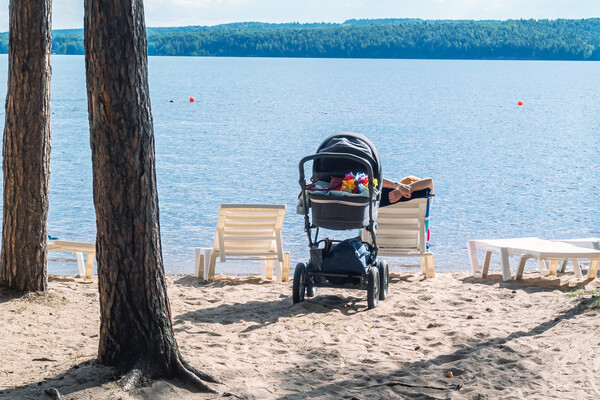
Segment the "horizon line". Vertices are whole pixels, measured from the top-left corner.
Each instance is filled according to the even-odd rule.
[[[343,25],[350,21],[383,21],[387,20],[410,21],[421,21],[426,22],[430,21],[437,22],[496,22],[519,21],[536,21],[583,20],[600,19],[600,16],[596,17],[574,18],[520,18],[492,19],[488,18],[484,19],[427,19],[415,17],[393,18],[364,18],[360,19],[354,18],[346,20],[343,22],[319,21],[305,22],[292,21],[284,22],[245,21],[238,21],[219,23],[211,25],[179,25],[159,26],[155,25],[151,26],[146,26],[146,29],[159,28],[175,28],[198,27],[215,27],[236,24],[253,23],[275,25],[297,24],[301,25],[322,24]],[[52,28],[52,31],[71,30],[83,30],[83,27],[76,27],[72,28]],[[0,34],[8,33],[8,31],[2,31]]]

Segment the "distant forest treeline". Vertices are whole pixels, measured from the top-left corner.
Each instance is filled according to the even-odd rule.
[[[148,54],[168,56],[224,56],[291,57],[365,58],[429,58],[452,59],[529,59],[552,60],[600,60],[600,18],[576,20],[566,20],[448,21],[441,20],[433,21],[414,19],[351,20],[339,24],[327,23],[301,24],[235,23],[210,27],[196,26],[172,28],[148,28]],[[83,30],[54,30],[52,54],[83,54]],[[8,34],[3,32],[0,36],[0,53],[8,53]]]

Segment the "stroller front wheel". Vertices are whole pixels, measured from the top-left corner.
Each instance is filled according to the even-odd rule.
[[[305,283],[306,275],[306,267],[304,263],[298,263],[295,269],[293,281],[293,303],[295,304],[304,301],[305,294],[306,290],[306,281]]]
[[[379,276],[379,272],[378,268],[374,267],[370,267],[368,271],[367,293],[368,301],[368,309],[373,309],[378,305],[380,285]]]
[[[381,260],[377,262],[377,267],[379,271],[380,288],[379,289],[379,300],[385,300],[388,294],[389,278],[389,270],[388,266],[387,261]]]

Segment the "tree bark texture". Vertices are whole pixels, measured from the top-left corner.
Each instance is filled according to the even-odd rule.
[[[195,383],[201,389],[209,390],[198,378],[210,378],[188,366],[181,358],[172,327],[170,306],[168,301],[161,250],[158,199],[156,183],[154,139],[147,74],[147,45],[142,0],[85,0],[84,37],[89,118],[93,171],[93,191],[97,225],[96,247],[101,315],[99,362],[116,367],[120,373],[136,372],[133,376],[152,379],[180,376]]]
[[[21,291],[45,291],[47,287],[47,230],[49,195],[50,151],[50,96],[51,0],[11,0],[9,8],[10,19],[9,36],[9,59],[8,82],[5,110],[5,124],[3,142],[3,223],[0,272],[0,284]]]

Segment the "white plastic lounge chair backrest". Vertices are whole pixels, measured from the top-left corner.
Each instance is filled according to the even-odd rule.
[[[376,239],[379,250],[377,255],[393,257],[396,256],[416,255],[429,253],[427,244],[428,210],[428,203],[429,199],[423,198],[418,198],[403,202],[399,202],[389,206],[379,208],[377,220]],[[368,240],[370,235],[364,230],[362,231],[363,240]]]
[[[281,231],[286,210],[286,205],[229,204],[222,204],[220,210],[213,250],[219,254],[220,261],[223,262],[232,257],[239,259],[262,259],[266,257],[280,261],[284,261],[284,255],[281,236]]]

